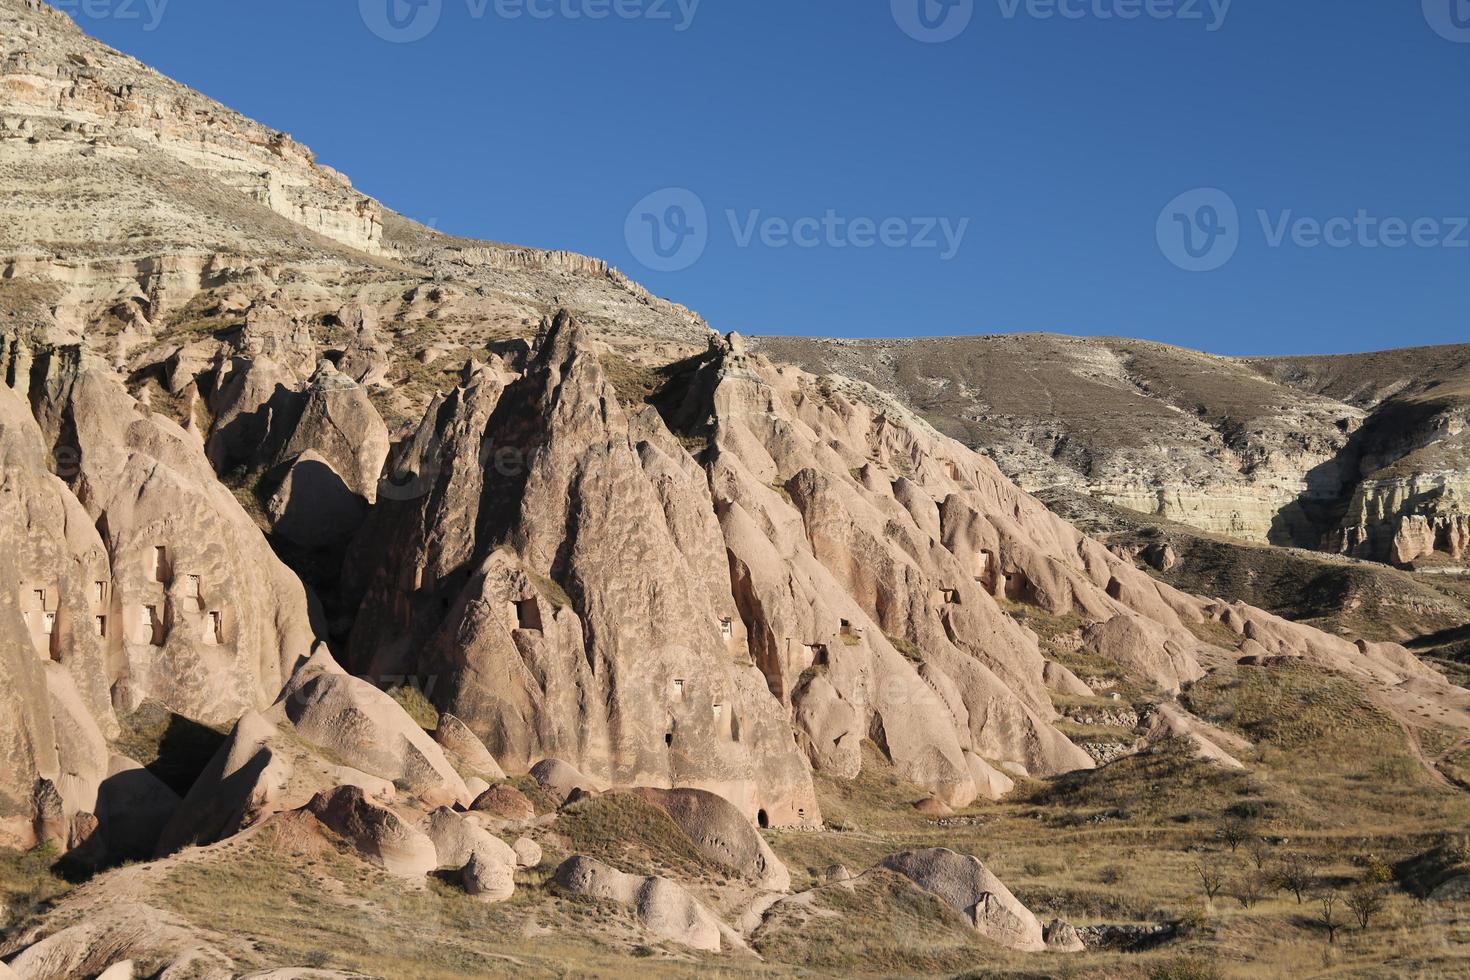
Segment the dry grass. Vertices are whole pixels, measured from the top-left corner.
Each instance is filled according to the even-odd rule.
[[[20,930],[70,889],[71,885],[52,868],[59,856],[51,848],[42,848],[28,852],[0,851],[0,904],[0,939]]]
[[[689,881],[723,878],[727,871],[700,853],[691,840],[663,810],[631,794],[611,793],[572,804],[564,810],[554,826],[557,846],[567,854],[581,854],[596,858],[625,871],[661,875]]]
[[[398,703],[415,723],[428,732],[432,732],[438,728],[440,715],[438,710],[429,700],[422,687],[415,683],[408,683],[389,688],[386,693]]]

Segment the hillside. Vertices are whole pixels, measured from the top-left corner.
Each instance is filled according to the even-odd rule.
[[[1324,550],[1403,566],[1447,560],[1462,565],[1470,540],[1466,503],[1470,469],[1470,345],[1339,356],[1237,359],[1136,340],[1019,334],[998,336],[883,340],[760,338],[758,348],[817,372],[849,375],[893,392],[943,432],[987,453],[1026,489],[1071,488],[1129,509],[1250,541]]]
[[[647,292],[595,258],[439,236],[361,195],[299,145],[98,44],[37,0],[0,0],[0,378],[0,979],[561,976],[1073,976],[1452,975],[1465,972],[1463,828],[1470,817],[1470,693],[1461,685],[1457,629],[1470,598],[1417,574],[1160,527],[1083,497],[1037,499],[910,391],[853,363],[852,377],[804,369]],[[1343,449],[1372,411],[1238,364],[1152,346],[1046,340],[1055,369],[1032,364],[1058,421],[1074,420],[1133,460],[1160,453],[1185,380],[1210,394],[1195,407],[1202,449],[1176,458],[1226,486],[1234,462],[1254,458],[1261,483],[1289,492],[1291,466]],[[1239,416],[1261,430],[1232,441],[1213,428]],[[1074,456],[1059,451],[1037,466],[1064,474]]]

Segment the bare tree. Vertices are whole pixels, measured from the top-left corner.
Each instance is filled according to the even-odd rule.
[[[1250,840],[1249,853],[1257,871],[1263,871],[1272,854],[1270,845],[1261,837],[1257,835]]]
[[[1260,901],[1265,891],[1264,876],[1257,872],[1248,871],[1237,880],[1235,891],[1235,896],[1243,907],[1249,909]]]
[[[1236,852],[1241,845],[1251,838],[1252,834],[1249,824],[1244,820],[1238,817],[1231,817],[1222,822],[1219,832],[1219,836],[1227,845],[1232,853]]]
[[[1385,892],[1380,886],[1366,882],[1355,887],[1349,895],[1346,904],[1362,930],[1369,928],[1370,920],[1382,911],[1385,903]]]
[[[1217,866],[1200,861],[1193,864],[1193,870],[1199,879],[1208,899],[1212,901],[1223,887],[1224,883],[1224,876]]]
[[[1314,869],[1311,861],[1302,854],[1297,853],[1287,856],[1283,861],[1277,874],[1277,881],[1282,889],[1292,892],[1300,906],[1303,902],[1304,894],[1311,889],[1315,879]]]
[[[1330,890],[1319,895],[1318,900],[1317,921],[1328,933],[1329,943],[1335,943],[1336,931],[1344,925],[1338,916],[1339,907],[1341,902],[1341,894],[1334,890]]]

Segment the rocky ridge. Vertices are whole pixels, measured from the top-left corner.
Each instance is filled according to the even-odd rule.
[[[1316,358],[1226,358],[1139,340],[1022,334],[1005,336],[878,340],[761,338],[757,347],[819,373],[837,372],[895,392],[942,431],[988,453],[1027,490],[1076,489],[1113,505],[1250,541],[1317,549],[1400,565],[1448,560],[1459,564],[1466,555],[1467,409],[1470,405],[1470,348],[1459,346]]]
[[[904,850],[802,891],[761,832],[826,833],[820,786],[855,784],[877,767],[923,795],[918,813],[938,816],[1013,793],[1019,782],[1089,773],[1098,762],[1069,736],[1060,704],[1107,689],[1067,663],[1104,667],[1148,695],[1147,728],[1128,755],[1174,746],[1207,766],[1237,771],[1252,745],[1188,713],[1178,696],[1213,671],[1294,662],[1350,678],[1414,727],[1425,717],[1470,736],[1470,696],[1395,644],[1327,634],[1242,603],[1181,592],[1067,523],[980,456],[870,385],[780,364],[582,257],[451,241],[381,210],[381,230],[340,217],[374,210],[300,152],[107,49],[31,0],[1,0],[7,115],[0,174],[20,189],[0,298],[0,570],[11,585],[0,597],[7,689],[0,702],[0,845],[52,848],[90,881],[0,941],[0,959],[26,980],[147,968],[159,976],[235,976],[266,956],[251,935],[193,925],[149,891],[263,864],[278,874],[344,865],[384,903],[448,887],[470,906],[501,905],[533,886],[543,909],[593,900],[626,909],[633,936],[709,955],[746,956],[768,920],[808,910],[824,890],[910,884],[989,942],[1015,952],[1077,952],[1084,941],[1066,921],[1042,922],[980,859],[948,850]],[[48,171],[38,156],[89,187],[176,203],[145,234],[127,208],[102,216],[82,259],[55,255],[72,219],[44,198]],[[600,806],[628,839],[653,826],[670,866],[649,869],[577,832]],[[290,169],[290,195],[264,201],[221,156]],[[139,747],[139,716],[167,718],[164,734]],[[225,227],[237,209],[264,238]],[[688,871],[717,868],[717,893]],[[165,194],[145,182],[189,173]],[[108,132],[65,128],[71,114]],[[292,900],[327,885],[302,878]],[[271,951],[273,969],[303,966]]]

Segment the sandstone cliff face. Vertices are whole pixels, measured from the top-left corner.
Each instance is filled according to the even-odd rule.
[[[780,364],[586,257],[450,240],[376,208],[295,146],[104,50],[40,5],[0,0],[0,177],[16,185],[16,222],[0,229],[0,660],[0,846],[48,842],[100,864],[314,822],[405,880],[444,868],[485,901],[513,894],[515,860],[535,862],[539,844],[509,847],[489,832],[557,820],[500,779],[532,774],[559,806],[584,791],[642,788],[696,844],[762,887],[784,890],[791,881],[754,827],[823,827],[816,783],[860,776],[867,742],[925,794],[929,814],[1011,792],[1013,776],[1052,777],[1097,765],[1060,730],[1052,699],[1093,693],[1025,623],[1065,623],[1067,650],[1104,661],[1163,703],[1148,738],[1185,739],[1202,759],[1239,767],[1249,747],[1167,702],[1216,666],[1297,658],[1351,677],[1398,712],[1470,731],[1467,697],[1398,646],[1335,637],[1225,598],[1199,598],[1160,583],[1061,519],[974,452],[871,386]],[[1249,534],[1283,517],[1276,498],[1339,500],[1344,452],[1376,474],[1459,436],[1353,441],[1364,413],[1323,392],[1283,413],[1280,383],[1257,382],[1247,405],[1202,404],[1203,456],[1143,440],[1105,461],[1066,432],[1030,429],[1012,458],[1045,473],[1080,464],[1097,492],[1217,508],[1223,488],[1241,499],[1198,519]],[[1453,465],[1440,483],[1403,473],[1350,509],[1365,548],[1464,550]],[[14,961],[58,974],[100,972],[124,948],[165,963],[191,940],[185,929],[139,927],[151,910],[127,907],[42,938]],[[1039,923],[973,860],[934,854],[890,862],[1013,946],[1040,949]],[[157,705],[182,726],[229,732],[180,800],[119,747],[141,705]],[[726,948],[724,924],[665,880],[639,877],[588,892],[630,896],[644,924],[684,918],[703,949]],[[1103,388],[1163,382],[1157,349],[1139,346],[1080,358]],[[122,203],[89,228],[46,199],[71,180]],[[412,677],[442,713],[434,738],[382,688]],[[1176,462],[1187,477],[1165,487],[1154,477]],[[1182,385],[1161,418],[1184,418]]]
[[[861,741],[873,739],[905,777],[960,806],[993,787],[1000,764],[1042,777],[1093,766],[1092,759],[1054,728],[1049,688],[1077,684],[1005,610],[1028,606],[1083,622],[1077,648],[1122,664],[1165,691],[1176,691],[1234,652],[1205,644],[1189,627],[1215,618],[1245,638],[1394,684],[1421,675],[1409,658],[1378,655],[1255,612],[1206,603],[1163,586],[1071,527],[1009,483],[991,463],[947,439],[868,388],[777,366],[731,337],[674,369],[652,406],[624,405],[602,374],[596,339],[565,314],[546,326],[523,369],[504,361],[466,371],[462,386],[438,400],[413,435],[393,449],[377,506],[352,547],[345,578],[358,610],[349,650],[358,670],[433,678],[435,703],[468,725],[510,773],[524,772],[542,757],[565,759],[600,784],[707,787],[768,824],[818,821],[807,770],[850,778],[859,772]]]
[[[15,841],[46,837],[68,842],[68,827],[80,814],[103,816],[98,794],[114,776],[119,787],[136,780],[116,767],[107,740],[118,734],[117,712],[129,712],[149,698],[188,718],[213,725],[233,722],[242,712],[274,701],[287,675],[310,653],[313,635],[302,585],[277,560],[232,495],[217,482],[197,438],[137,405],[111,375],[74,348],[30,351],[30,405],[18,390],[0,388],[0,443],[4,446],[3,495],[7,572],[5,623],[15,685],[3,732],[7,751],[5,835]]]

